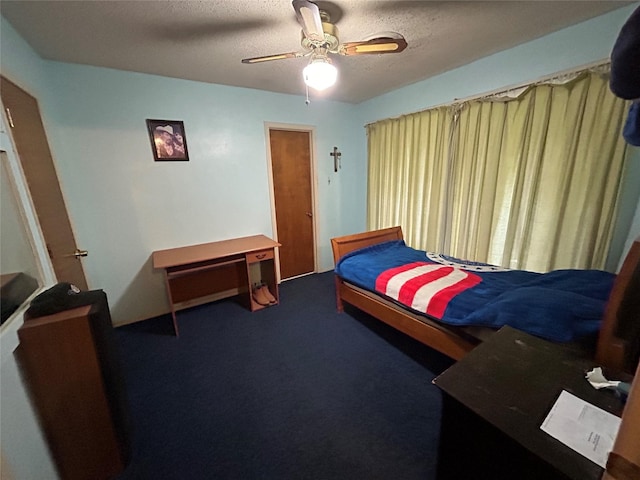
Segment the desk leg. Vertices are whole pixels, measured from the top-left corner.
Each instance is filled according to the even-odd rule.
[[[166,289],[170,306],[173,326],[175,336],[178,337],[179,333],[177,324],[176,313],[169,281],[168,274],[167,270],[165,268],[165,281]]]

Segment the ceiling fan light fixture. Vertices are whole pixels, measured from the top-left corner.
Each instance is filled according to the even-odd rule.
[[[362,41],[341,43],[339,39],[338,29],[326,10],[321,10],[315,0],[291,0],[299,24],[302,28],[301,51],[282,53],[242,59],[243,64],[253,64],[290,58],[311,57],[309,62],[302,72],[304,81],[306,85],[307,99],[308,104],[308,87],[318,91],[323,91],[334,85],[337,79],[338,71],[329,59],[330,55],[352,56],[361,55],[377,55],[402,52],[407,46],[407,42],[400,33],[392,32],[384,32],[369,36]],[[325,5],[332,2],[317,2]]]
[[[312,58],[310,62],[303,70],[303,78],[306,85],[316,90],[321,91],[334,85],[337,79],[338,72],[336,67],[331,63],[329,59],[324,56],[317,56]]]

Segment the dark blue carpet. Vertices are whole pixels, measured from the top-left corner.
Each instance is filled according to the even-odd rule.
[[[124,366],[132,426],[132,460],[120,479],[435,479],[441,407],[440,391],[430,381],[452,362],[353,308],[342,314],[336,312],[333,273],[327,272],[285,282],[280,285],[280,305],[252,313],[230,299],[179,312],[180,338],[172,337],[169,315],[116,329]]]

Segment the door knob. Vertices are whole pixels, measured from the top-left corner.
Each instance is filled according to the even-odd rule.
[[[64,257],[70,257],[72,256],[78,259],[88,256],[88,252],[87,250],[83,250],[77,249],[71,254],[64,255]]]
[[[15,127],[11,113],[10,109],[7,107],[5,109],[7,116],[8,121],[11,128],[15,128]]]
[[[310,212],[306,212],[306,214],[308,217],[312,217],[312,213]]]

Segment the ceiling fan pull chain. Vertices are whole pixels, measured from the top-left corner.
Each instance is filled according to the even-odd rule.
[[[310,104],[309,93],[309,86],[305,84],[306,94],[306,98],[305,102],[307,106],[308,105]]]

